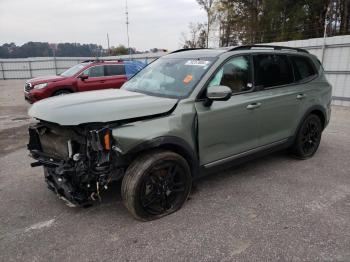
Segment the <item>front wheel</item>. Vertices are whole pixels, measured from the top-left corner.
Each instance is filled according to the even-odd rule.
[[[153,220],[172,213],[181,208],[190,193],[192,180],[190,169],[186,160],[176,153],[168,151],[155,151],[141,156],[132,163],[127,170],[122,182],[122,188],[121,192],[123,201],[125,205],[135,218],[144,221]]]
[[[68,90],[62,89],[64,90],[59,90],[54,93],[53,96],[60,96],[68,94],[71,94],[72,92]]]
[[[306,159],[312,157],[316,152],[319,146],[321,140],[322,128],[322,124],[320,119],[317,115],[311,114],[304,120],[297,134],[294,144],[291,149],[292,155],[299,159]]]

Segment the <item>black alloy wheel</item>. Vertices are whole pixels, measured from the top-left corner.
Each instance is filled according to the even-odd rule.
[[[322,130],[322,126],[320,118],[316,115],[312,114],[305,119],[298,132],[295,142],[293,146],[292,151],[295,156],[300,159],[306,159],[312,157],[316,152],[319,146],[321,140]]]
[[[132,213],[135,218],[145,221],[156,219],[174,212],[181,208],[188,196],[190,192],[192,180],[191,173],[187,161],[179,155],[173,152],[167,151],[158,151],[143,155],[138,158],[131,164],[127,170],[122,183],[122,198],[127,209]]]
[[[177,207],[181,202],[186,192],[186,176],[180,165],[175,162],[170,162],[162,164],[154,166],[150,171],[148,175],[144,177],[141,185],[140,202],[141,205],[148,214],[153,215],[159,215],[172,209]]]

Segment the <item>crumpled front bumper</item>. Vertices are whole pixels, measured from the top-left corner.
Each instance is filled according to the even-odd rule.
[[[92,205],[92,200],[88,191],[77,190],[69,180],[63,176],[57,175],[52,169],[48,168],[44,168],[44,172],[45,180],[47,184],[49,189],[56,193],[58,197],[66,202],[70,206],[82,206],[84,207]]]
[[[47,124],[40,123],[29,127],[29,142],[27,146],[31,157],[37,161],[31,164],[32,167],[43,166],[44,170],[45,179],[49,189],[56,193],[59,197],[72,205],[87,206],[91,205],[94,200],[100,200],[100,190],[107,189],[107,185],[113,180],[117,180],[121,178],[125,169],[116,165],[118,164],[116,152],[112,151],[111,141],[105,137],[111,133],[108,128],[87,131],[86,137],[77,137],[71,136],[69,132],[59,127],[53,127]],[[108,150],[100,144],[103,141]],[[60,137],[59,134],[63,135],[65,132],[66,136]]]

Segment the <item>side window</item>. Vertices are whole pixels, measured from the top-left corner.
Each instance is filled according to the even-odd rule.
[[[125,70],[124,65],[120,64],[121,65],[106,65],[105,68],[105,74],[106,76],[121,75],[125,75]]]
[[[91,67],[85,70],[83,74],[85,74],[89,76],[90,77],[103,77],[104,75],[104,66],[93,66],[95,67]]]
[[[286,55],[263,54],[259,55],[255,55],[254,60],[255,86],[259,86],[265,88],[283,85],[289,84],[294,82],[294,78],[292,68]]]
[[[296,81],[299,81],[313,76],[317,74],[314,68],[311,63],[312,63],[308,58],[299,56],[292,56],[291,59],[293,63]]]
[[[231,59],[225,63],[215,75],[213,79],[210,81],[209,86],[222,85],[230,87],[233,93],[237,93],[241,92],[248,91],[252,88],[251,65],[249,56],[239,56]]]

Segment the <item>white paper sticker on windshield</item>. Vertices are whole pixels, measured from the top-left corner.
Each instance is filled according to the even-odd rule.
[[[211,61],[197,60],[189,60],[184,64],[186,65],[199,66],[203,66],[201,67],[207,66],[210,62]]]

